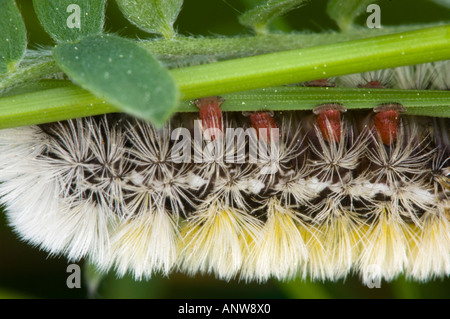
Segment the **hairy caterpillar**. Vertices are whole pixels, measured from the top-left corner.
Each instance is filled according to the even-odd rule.
[[[337,280],[355,271],[366,282],[381,278],[391,280],[401,274],[422,281],[450,274],[449,177],[449,119],[409,116],[402,106],[394,101],[368,111],[349,111],[342,105],[326,103],[309,112],[287,112],[271,114],[265,111],[247,114],[220,112],[220,98],[197,99],[201,126],[193,125],[198,115],[178,115],[163,129],[157,130],[147,123],[116,114],[0,131],[0,193],[10,223],[22,238],[54,254],[64,254],[72,261],[87,257],[102,270],[114,268],[120,276],[131,270],[136,279],[149,278],[155,271],[167,274],[178,268],[188,273],[213,273],[224,280],[237,277],[247,280],[264,281],[272,277],[286,279],[300,276],[320,280]],[[328,80],[343,85],[375,88],[384,87],[449,89],[450,84],[447,62],[372,72]],[[333,86],[319,79],[303,85]],[[186,140],[185,131],[191,136],[202,135],[202,139]],[[227,129],[243,128],[228,135]],[[188,154],[182,151],[187,144]]]

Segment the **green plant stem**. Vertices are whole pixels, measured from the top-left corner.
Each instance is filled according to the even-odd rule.
[[[450,91],[412,90],[332,88],[287,87],[276,87],[245,92],[241,92],[224,95],[226,100],[222,107],[222,111],[255,111],[263,109],[269,109],[274,111],[289,110],[309,110],[318,105],[325,102],[332,102],[341,103],[349,109],[357,109],[372,108],[382,103],[397,102],[403,104],[407,109],[407,114],[417,114],[450,117]],[[0,128],[46,123],[78,117],[97,115],[105,113],[120,112],[117,108],[94,96],[81,88],[71,84],[54,84],[60,87],[30,93],[0,98]],[[198,108],[194,106],[188,101],[180,102],[177,112],[198,112]]]
[[[360,40],[332,44],[250,57],[172,70],[170,71],[180,90],[184,100],[207,96],[224,94],[274,86],[372,70],[450,59],[450,25]],[[0,128],[49,122],[53,121],[117,111],[117,109],[78,87],[70,86],[16,96],[0,98]],[[426,92],[398,91],[396,95],[376,99],[372,103],[389,102],[399,102],[408,107],[414,107],[400,99],[400,94],[410,94],[410,101],[417,101],[422,106],[415,108],[419,113],[430,115],[437,111],[436,106],[441,110],[440,116],[448,116],[448,108],[450,97],[444,93],[437,97],[438,101],[431,100],[425,101]],[[343,102],[351,108],[351,101],[339,100],[337,95],[331,96],[323,91],[304,105],[305,109],[325,101]],[[348,91],[347,96],[353,95],[352,100],[361,99],[360,106],[371,96],[376,98],[379,91],[370,93],[361,91]],[[303,90],[294,99],[295,103],[284,109],[299,109],[303,99],[308,97],[305,92],[315,92]],[[276,109],[278,102],[284,100],[278,93],[269,108]],[[233,110],[245,110],[246,99],[237,97],[241,104]],[[256,110],[267,104],[269,100],[265,98],[254,104]],[[373,107],[373,104],[366,104],[365,107]]]
[[[401,32],[405,32],[423,28],[425,25],[413,25],[411,26],[396,26],[379,29],[358,28],[346,33],[332,32],[316,34],[296,33],[285,34],[283,33],[258,36],[220,37],[212,38],[177,37],[169,39],[141,40],[139,44],[148,50],[170,68],[174,68],[194,64],[211,62],[219,60],[238,58],[289,50],[360,39]],[[21,67],[14,73],[4,76],[0,76],[0,91],[30,81],[50,76],[61,71],[57,66],[54,60],[37,56],[36,62],[25,67]]]
[[[61,72],[55,61],[52,59],[45,58],[44,60],[40,61],[38,60],[34,63],[25,67],[18,68],[15,72],[8,75],[0,79],[0,93],[1,91],[29,81],[35,80]]]
[[[8,96],[0,99],[0,128],[4,128],[51,122],[68,119],[118,111],[116,108],[101,99],[94,97],[91,93],[80,88],[74,85],[70,86],[39,91],[22,95]]]
[[[175,61],[178,59],[192,59],[193,56],[202,57],[206,60],[209,59],[230,59],[303,48],[315,46],[362,39],[370,37],[374,37],[402,32],[407,32],[436,26],[438,25],[410,25],[406,26],[395,26],[385,27],[378,29],[360,28],[356,28],[346,33],[336,32],[312,33],[271,33],[262,35],[254,36],[218,37],[211,38],[205,37],[201,38],[187,37],[176,37],[169,40],[165,39],[144,40],[139,43],[152,53],[159,59],[166,61]]]
[[[411,26],[403,26],[387,27],[379,29],[358,28],[346,33],[332,32],[316,34],[294,33],[287,34],[283,33],[257,36],[223,37],[210,38],[178,37],[170,39],[160,39],[140,41],[139,44],[148,50],[169,67],[175,68],[181,65],[187,65],[210,62],[220,60],[238,58],[289,50],[360,39],[419,29],[425,25],[413,25]],[[16,72],[0,77],[0,91],[30,81],[51,76],[61,71],[53,59],[37,57],[35,63],[19,68]]]
[[[176,81],[182,93],[182,98],[188,99],[273,86],[374,70],[450,59],[450,25],[427,29],[346,42],[262,55],[172,70],[172,74]]]
[[[398,102],[407,108],[407,113],[413,115],[432,115],[438,117],[450,117],[450,91],[416,90],[374,89],[342,88],[287,87],[274,87],[272,88],[262,89],[223,95],[226,100],[222,107],[223,111],[255,111],[263,109],[277,111],[310,110],[316,106],[323,103],[341,103],[348,109],[362,109],[373,108],[383,103]],[[184,102],[179,105],[178,111],[183,112],[195,112],[199,110],[188,102]]]
[[[37,81],[31,81],[24,84],[9,89],[7,92],[3,93],[2,97],[10,96],[19,95],[36,92],[38,91],[52,89],[56,88],[72,86],[73,85],[71,81],[64,80],[44,79]]]

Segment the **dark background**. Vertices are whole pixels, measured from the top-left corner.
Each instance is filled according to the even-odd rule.
[[[270,281],[264,284],[248,284],[236,281],[226,282],[206,276],[189,277],[176,273],[167,278],[156,275],[151,281],[135,282],[130,278],[117,279],[113,272],[104,278],[95,294],[88,293],[88,283],[82,282],[82,289],[69,289],[66,285],[68,261],[63,258],[49,257],[47,253],[22,242],[7,224],[4,214],[0,213],[0,298],[81,298],[90,297],[113,298],[448,298],[450,290],[450,279],[441,279],[426,283],[408,282],[404,278],[400,278],[391,283],[382,282],[380,289],[370,289],[361,284],[360,279],[356,277],[349,277],[344,281],[320,283],[299,280],[287,282]],[[250,30],[240,25],[237,16],[253,1],[225,0],[186,0],[176,24],[179,33],[183,35],[199,35],[206,36],[251,34]],[[427,0],[382,0],[377,2],[381,8],[381,21],[383,25],[422,23],[450,20],[450,11]],[[285,17],[274,22],[271,28],[286,31],[292,30],[312,32],[319,32],[336,29],[336,24],[325,15],[326,0],[313,0],[309,5],[291,12]],[[27,26],[29,43],[29,47],[34,48],[53,45],[52,41],[39,24],[34,14],[31,0],[19,0],[18,2]],[[146,38],[151,37],[130,24],[121,14],[114,1],[108,0],[106,30],[130,37]],[[364,13],[358,20],[359,24],[363,25],[367,17]],[[83,275],[88,272],[80,261]]]

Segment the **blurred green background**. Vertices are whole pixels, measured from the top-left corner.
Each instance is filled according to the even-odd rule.
[[[89,297],[112,298],[448,298],[450,294],[450,279],[439,279],[425,284],[407,281],[402,278],[390,283],[383,282],[380,289],[370,289],[361,284],[360,279],[356,277],[349,277],[345,281],[320,283],[298,281],[282,282],[272,280],[264,284],[248,284],[238,281],[224,282],[209,276],[190,277],[176,273],[167,278],[156,275],[151,281],[137,282],[128,277],[117,280],[113,272],[104,277],[94,295],[89,291],[87,282],[82,282],[82,289],[69,289],[66,285],[68,261],[64,258],[50,257],[48,254],[21,241],[7,224],[4,214],[0,212],[0,298],[84,298]],[[210,36],[251,34],[249,30],[238,23],[238,15],[257,0],[186,0],[176,24],[179,33],[186,36],[193,35]],[[422,23],[450,20],[450,10],[441,7],[428,0],[379,0],[382,25]],[[293,11],[281,19],[274,21],[271,28],[286,31],[293,30],[311,32],[318,32],[337,29],[335,23],[325,14],[326,0],[313,0],[309,5]],[[52,41],[39,24],[34,14],[31,0],[19,0],[18,3],[26,23],[30,48],[52,46]],[[108,0],[105,30],[125,36],[144,38],[152,37],[130,24],[121,14],[114,1]],[[357,20],[362,26],[366,18],[364,14]],[[83,275],[87,272],[82,268]]]

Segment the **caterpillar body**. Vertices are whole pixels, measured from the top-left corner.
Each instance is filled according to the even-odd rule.
[[[422,281],[450,275],[450,143],[449,118],[410,116],[402,105],[393,101],[368,111],[349,111],[341,104],[323,103],[310,112],[303,111],[283,112],[223,113],[219,109],[223,101],[218,97],[196,100],[200,115],[177,115],[163,129],[156,129],[148,123],[119,114],[112,114],[0,131],[0,194],[10,224],[22,238],[52,254],[62,254],[73,260],[87,258],[102,270],[115,269],[120,276],[132,271],[136,279],[149,278],[156,272],[166,274],[179,269],[187,273],[213,273],[223,279],[240,278],[247,281],[265,281],[270,278],[285,279],[300,277],[318,280],[336,280],[356,272],[366,283],[380,279],[391,280],[402,274],[412,279]],[[403,89],[420,88],[449,89],[448,62],[430,65],[442,72],[425,72],[422,65],[331,79],[338,84],[375,88],[388,86],[395,82]],[[303,85],[334,86],[319,79]],[[205,138],[199,140],[185,138],[198,134]],[[227,129],[243,128],[229,135]],[[199,116],[201,126],[192,125]]]

